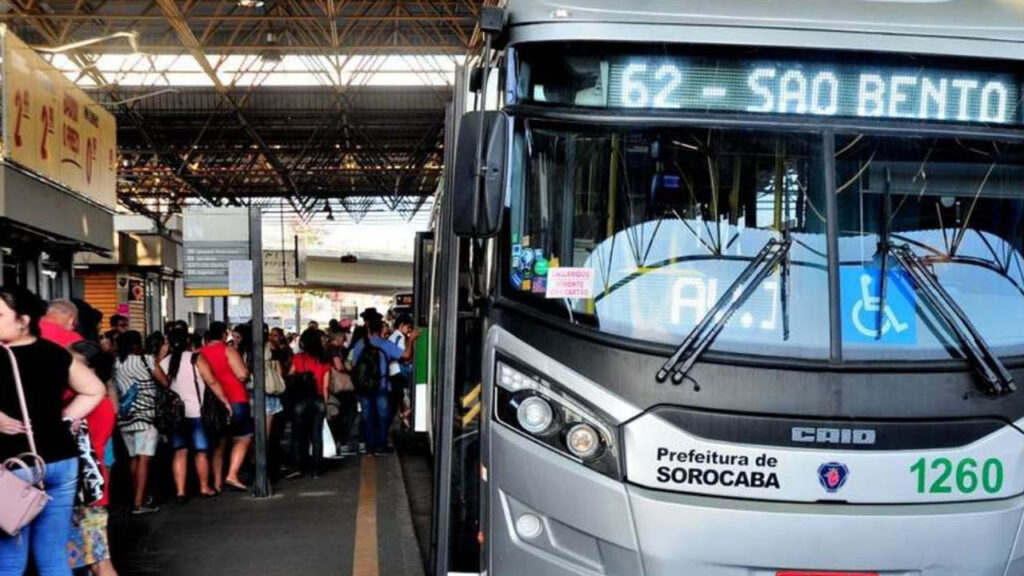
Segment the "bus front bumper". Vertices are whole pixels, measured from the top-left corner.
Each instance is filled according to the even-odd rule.
[[[880,576],[1024,576],[1024,536],[1020,535],[1024,498],[951,504],[887,505],[798,504],[699,496],[648,489],[617,482],[558,455],[497,424],[491,433],[490,510],[487,556],[488,573],[497,576],[527,575],[684,576],[773,576],[786,571],[876,573]],[[536,521],[519,521],[529,514],[540,520],[538,534]]]
[[[713,576],[772,576],[781,571],[850,572],[898,576],[1003,576],[1018,536],[1023,503],[1021,498],[968,504],[873,506],[775,503],[689,496],[629,487],[628,491],[646,575],[691,574]],[[1011,575],[1024,576],[1024,560],[1020,561]]]

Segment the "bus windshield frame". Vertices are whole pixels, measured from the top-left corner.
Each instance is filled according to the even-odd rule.
[[[756,134],[769,139],[779,137],[800,140],[796,147],[807,146],[797,155],[815,166],[810,172],[818,172],[815,186],[823,190],[838,190],[841,205],[837,213],[846,215],[852,205],[868,200],[869,208],[860,208],[860,228],[849,226],[845,215],[832,238],[823,222],[817,234],[823,236],[821,246],[826,254],[831,241],[835,243],[840,268],[852,264],[851,251],[855,251],[866,268],[880,268],[881,256],[875,247],[883,233],[893,232],[895,241],[918,249],[922,258],[934,266],[949,266],[950,262],[939,262],[941,254],[914,234],[900,234],[920,227],[925,230],[933,223],[930,215],[911,222],[899,222],[901,211],[917,196],[958,213],[961,225],[966,211],[981,213],[1004,210],[1007,203],[1024,207],[1024,193],[1005,198],[1005,179],[1015,175],[1018,168],[1024,168],[1024,153],[1006,164],[1005,170],[994,161],[982,160],[984,156],[1015,157],[1019,148],[1024,149],[1024,131],[999,127],[870,119],[818,118],[810,119],[786,115],[702,113],[659,110],[650,111],[581,109],[575,106],[512,104],[505,108],[515,118],[514,144],[511,154],[511,189],[507,197],[508,214],[500,263],[499,295],[551,316],[559,317],[569,324],[594,330],[620,344],[648,349],[674,347],[683,340],[686,331],[681,329],[655,336],[643,331],[607,330],[599,316],[595,318],[594,304],[583,301],[538,297],[536,287],[523,291],[520,278],[527,267],[523,262],[525,231],[523,221],[531,162],[530,153],[544,144],[542,131],[589,134],[600,133],[621,135],[615,152],[619,154],[637,134],[657,134],[656,142],[664,148],[669,134],[690,138],[699,147],[702,138],[709,142],[721,134]],[[721,341],[710,347],[709,356],[723,354],[729,357],[754,357],[756,361],[794,360],[813,363],[843,361],[847,364],[945,364],[962,361],[964,354],[956,349],[954,331],[942,326],[934,311],[930,311],[895,263],[887,259],[888,306],[910,306],[914,317],[932,333],[924,352],[916,351],[903,340],[890,341],[880,338],[865,338],[858,342],[840,341],[839,349],[829,343],[837,324],[844,333],[851,329],[848,321],[832,320],[836,307],[842,315],[843,303],[834,303],[829,295],[824,305],[816,304],[814,308],[826,328],[824,332],[814,331],[813,339],[824,343],[816,351],[789,350],[785,347],[751,346],[751,342],[729,336],[727,327]],[[813,290],[828,294],[828,279],[817,278],[811,286],[801,286],[798,272],[797,285],[793,284],[793,271],[803,265],[823,268],[827,275],[846,278],[845,270],[833,269],[821,251],[807,245],[806,231],[800,231],[794,210],[807,210],[808,199],[786,192],[782,218],[774,213],[767,238],[790,235],[795,239],[794,254],[786,259],[786,283],[780,274],[772,296],[785,311],[786,319],[771,328],[791,339],[795,331],[806,330],[792,315],[807,303],[800,300],[801,294]],[[956,156],[957,150],[935,151],[950,143],[961,143],[969,139],[962,154],[976,156],[973,161],[982,167],[971,172],[993,190],[969,194],[970,182],[950,182],[951,189],[943,193],[942,186],[926,192],[914,187],[914,163],[923,161],[931,171],[934,164],[939,175],[945,174],[940,163],[927,160],[933,155],[945,154],[944,158]],[[695,217],[708,229],[711,222],[723,223],[733,231],[745,221],[749,230],[756,219],[720,209],[714,214],[709,200],[704,207],[681,215],[678,210],[671,225],[678,229],[691,228]],[[993,234],[983,229],[974,235],[951,225],[943,228],[947,236],[959,237],[956,242],[962,253],[953,255],[957,261],[980,269],[987,267],[977,257],[980,246],[993,244]],[[662,169],[645,175],[652,197],[668,188],[694,187],[680,171]],[[1004,335],[996,334],[991,348],[1003,359],[1015,363],[1024,361],[1024,339],[1008,341]],[[897,173],[897,184],[886,201],[899,207],[896,214],[882,215],[875,206],[882,205],[882,171],[894,168]],[[547,247],[530,246],[532,266],[540,259],[549,267],[596,268],[577,261],[568,267],[561,261],[565,256],[549,252]],[[1008,248],[1001,253],[1013,252],[1012,265],[1015,270],[1022,251],[1020,234],[1018,230],[1013,240],[993,249]],[[719,158],[718,173],[705,178],[729,186],[729,176],[723,170],[730,163]],[[823,161],[827,142],[832,144],[831,153],[837,161],[830,167]],[[741,306],[732,324],[752,322]],[[888,318],[880,312],[873,329],[888,328]],[[605,205],[604,212],[593,215],[605,225],[611,218]],[[733,272],[718,279],[722,290],[738,272]],[[652,153],[651,142],[638,144],[649,157]],[[1018,291],[1024,284],[1023,269],[1014,283]],[[907,151],[889,153],[890,149],[913,148],[918,157]],[[620,239],[630,226],[616,228],[615,233]],[[571,216],[561,212],[562,221],[572,227]],[[756,242],[745,251],[750,257],[758,250]],[[659,317],[646,310],[644,316],[656,323]],[[661,307],[662,317],[672,315],[671,307]],[[654,158],[653,164],[668,163],[667,158]],[[808,260],[809,253],[820,259],[812,265]],[[824,211],[826,204],[819,199],[817,211]],[[993,331],[982,321],[981,333]],[[711,195],[719,199],[726,194],[720,190]],[[769,183],[757,183],[762,191],[769,187]],[[691,328],[701,319],[695,312]],[[659,217],[656,229],[668,220]],[[649,253],[657,249],[649,244],[644,249]],[[736,259],[742,264],[750,261],[748,257]],[[889,222],[889,230],[883,230],[882,222]],[[853,290],[847,286],[841,299]],[[642,311],[632,309],[627,312],[636,315]],[[796,182],[795,189],[809,184]],[[793,175],[782,174],[783,181]],[[655,149],[654,155],[665,153]],[[865,221],[865,213],[873,216]],[[929,139],[936,143],[929,148]]]

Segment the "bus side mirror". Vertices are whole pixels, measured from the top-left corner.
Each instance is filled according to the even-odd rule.
[[[508,119],[502,112],[467,112],[463,117],[459,128],[458,143],[451,190],[453,205],[453,227],[456,236],[482,238],[492,237],[500,231],[503,206],[508,134]],[[477,142],[480,122],[486,122],[484,132],[486,139],[482,174],[477,174],[476,165]]]

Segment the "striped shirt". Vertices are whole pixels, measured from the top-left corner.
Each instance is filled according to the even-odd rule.
[[[117,389],[119,401],[119,425],[124,432],[137,432],[152,428],[155,417],[158,390],[153,375],[154,359],[152,355],[131,355],[123,362],[119,359],[115,363],[114,379]]]

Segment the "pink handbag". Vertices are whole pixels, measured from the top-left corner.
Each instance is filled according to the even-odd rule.
[[[46,493],[43,481],[45,476],[45,464],[38,455],[29,417],[19,370],[15,356],[8,347],[2,346],[8,355],[15,381],[19,402],[30,450],[30,452],[5,460],[0,468],[0,499],[4,504],[0,509],[0,528],[10,536],[16,536],[22,528],[31,523],[47,504],[51,498]],[[14,470],[19,468],[29,472],[33,481],[26,481],[15,474]],[[35,463],[31,468],[26,461],[26,457]]]

